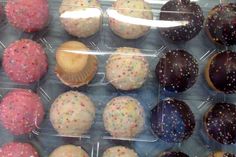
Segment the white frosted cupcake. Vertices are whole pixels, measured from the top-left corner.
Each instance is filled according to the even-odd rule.
[[[60,20],[65,30],[70,34],[74,36],[81,37],[88,37],[95,34],[95,33],[99,31],[101,23],[101,18],[102,14],[99,2],[96,0],[63,0],[60,7],[59,11],[60,15]]]
[[[145,57],[141,52],[139,49],[127,47],[121,47],[123,48],[118,48],[109,58],[107,61],[106,66],[106,77],[107,79],[115,88],[123,90],[132,90],[140,88],[144,83],[146,80],[148,76],[149,70],[149,66],[148,62]]]
[[[108,102],[105,108],[103,115],[103,119],[105,127],[105,128],[113,137],[124,138],[130,138],[134,137],[138,134],[143,130],[145,121],[144,114],[144,110],[143,108],[137,100],[131,97],[127,96],[122,96],[114,98],[112,100]]]
[[[114,147],[109,148],[103,153],[103,157],[138,157],[137,153],[133,150],[125,147],[123,146],[116,146]]]
[[[61,146],[57,148],[51,153],[49,157],[89,157],[89,156],[80,146],[68,145],[64,145],[62,146]]]
[[[144,35],[149,31],[150,27],[151,26],[142,25],[146,23],[145,19],[146,20],[153,20],[153,14],[150,7],[148,3],[147,3],[143,0],[118,0],[113,4],[112,9],[108,9],[107,14],[108,12],[109,20],[109,25],[112,31],[117,35],[125,39],[136,39]],[[140,20],[142,21],[138,23],[137,21],[141,21]],[[137,23],[132,23],[135,22]]]
[[[89,97],[79,92],[74,91],[70,91],[60,95],[54,102],[51,107],[50,112],[50,120],[52,124],[55,129],[60,135],[71,136],[79,136],[87,132],[91,127],[93,123],[95,116],[95,107],[93,103]]]

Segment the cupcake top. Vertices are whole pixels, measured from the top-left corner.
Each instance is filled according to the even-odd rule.
[[[222,144],[235,144],[236,142],[236,106],[235,104],[225,103],[217,103],[212,107],[210,108],[208,112],[206,112],[204,119],[205,129],[209,136],[218,142]]]
[[[3,56],[3,61],[2,63],[4,70],[10,79],[16,82],[23,83],[32,83],[40,79],[47,71],[48,66],[48,62],[46,54],[42,46],[39,44],[31,40],[27,39],[21,39],[10,44],[5,50]]]
[[[181,22],[187,22],[187,24],[181,24],[183,25],[173,27],[171,26],[167,28],[160,28],[161,35],[171,40],[176,41],[187,41],[195,37],[201,30],[203,26],[204,18],[203,13],[199,5],[194,2],[192,2],[189,0],[169,0],[167,3],[162,6],[160,16],[160,20],[171,21]]]
[[[98,64],[98,61],[96,56],[90,54],[90,50],[83,44],[79,42],[75,41],[69,41],[60,45],[56,52],[56,61],[57,63],[55,68],[55,72],[57,76],[60,80],[62,82],[66,85],[72,87],[79,87],[87,84],[92,80],[96,73]]]
[[[208,82],[211,87],[216,90],[219,91],[230,94],[235,93],[236,93],[236,52],[233,52],[228,50],[226,51],[225,51],[217,53],[209,59],[208,63],[206,67],[205,75]]]
[[[219,151],[217,152],[212,153],[207,157],[236,157],[236,154],[234,154],[226,152]]]
[[[123,16],[129,19],[130,18],[136,18],[136,21],[141,20],[152,20],[153,18],[153,14],[150,7],[148,3],[147,3],[143,0],[119,0],[115,1],[112,7],[112,13],[110,9],[107,11],[109,18],[109,24],[112,31],[117,35],[125,39],[136,39],[144,35],[149,31],[150,27],[142,24],[146,22],[135,24],[131,22],[134,20],[120,20],[116,17],[123,17]]]
[[[193,86],[197,80],[199,70],[197,60],[190,54],[184,50],[170,50],[161,57],[156,67],[156,77],[157,77],[160,84],[164,89],[165,90],[173,92],[181,92],[185,91]]]
[[[236,4],[234,3],[222,3],[218,5],[211,9],[206,20],[205,25],[205,29],[210,39],[219,44],[224,45],[230,46],[231,45],[235,45],[236,43]]]
[[[60,20],[63,26],[68,33],[75,36],[80,37],[86,37],[90,36],[94,34],[100,29],[101,21],[101,17],[102,13],[99,2],[96,0],[63,0],[60,7],[59,11],[60,15]]]
[[[111,84],[118,89],[125,90],[131,90],[136,89],[141,87],[145,81],[148,75],[149,71],[149,67],[148,62],[145,57],[141,52],[139,49],[127,47],[121,47],[123,48],[118,48],[109,58],[107,61],[106,66],[106,77]]]
[[[49,18],[49,11],[48,0],[32,0],[34,1],[28,0],[17,0],[11,1],[13,0],[7,0],[7,3],[5,9],[7,18],[10,24],[17,28],[22,30],[26,32],[33,32],[38,31],[45,27],[47,25]]]
[[[144,126],[145,121],[144,112],[143,108],[137,100],[131,97],[127,96],[122,96],[114,98],[112,100],[108,102],[105,108],[103,115],[103,119],[105,127],[105,128],[113,137],[128,138],[134,137],[142,131]]]
[[[179,143],[189,138],[193,133],[195,126],[195,122],[194,115],[191,110],[185,102],[175,99],[167,98],[167,99],[160,101],[151,111],[151,127],[155,135],[162,140],[171,143]]]
[[[39,157],[38,153],[34,147],[30,144],[26,143],[14,142],[9,142],[11,143],[4,144],[0,149],[0,156],[3,157]]]
[[[50,157],[89,157],[89,156],[80,146],[68,145],[64,145],[62,146],[61,146],[55,149],[49,156]]]
[[[50,120],[52,124],[55,129],[60,135],[75,136],[79,136],[87,132],[90,128],[93,123],[95,116],[95,107],[93,103],[89,97],[79,92],[74,91],[70,91],[60,95],[53,103],[50,110]]]
[[[67,11],[77,11],[78,9],[91,8],[100,8],[100,5],[98,1],[96,0],[63,0],[62,2],[59,10],[60,14],[61,14]]]
[[[165,152],[161,153],[162,154],[158,156],[160,157],[190,157],[188,155],[182,152],[177,152],[171,151],[173,152]]]
[[[44,110],[42,103],[38,95],[29,90],[23,89],[17,89],[12,91],[11,91],[5,95],[1,102],[0,107],[0,119],[2,124],[8,131],[14,135],[20,135],[28,133],[37,128],[39,128],[39,126],[43,119],[45,113]]]
[[[58,66],[62,68],[64,71],[72,73],[76,73],[83,70],[86,67],[89,55],[85,53],[89,51],[89,49],[84,44],[76,41],[69,41],[64,43],[59,46],[56,52],[56,59]]]
[[[104,152],[102,157],[138,157],[137,153],[133,150],[125,147],[123,146],[117,146],[109,148]]]

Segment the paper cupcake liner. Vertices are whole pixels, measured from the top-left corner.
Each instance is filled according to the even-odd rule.
[[[216,54],[210,58],[206,66],[204,71],[205,79],[207,82],[209,87],[214,90],[220,92],[222,92],[216,88],[212,82],[210,77],[209,72],[211,62],[217,54]]]
[[[60,80],[63,83],[68,86],[73,87],[79,87],[87,84],[92,80],[95,75],[97,71],[97,67],[98,63],[97,58],[98,57],[90,55],[86,66],[85,67],[82,71],[75,73],[69,73],[65,71],[57,64],[55,70],[55,72],[57,76]]]

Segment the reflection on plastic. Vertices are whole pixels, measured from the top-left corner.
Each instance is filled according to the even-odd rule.
[[[109,55],[114,53],[111,51],[101,51],[103,52],[99,51],[100,52],[94,51],[89,51],[73,50],[60,50],[66,53],[82,54],[89,55],[98,55],[96,56],[101,55]],[[158,55],[158,53],[148,54],[142,54],[144,53],[140,54],[129,54],[119,53],[115,53],[117,54],[125,56],[142,56],[153,57],[157,57]]]
[[[184,26],[190,23],[187,21],[170,21],[156,20],[152,20],[137,18],[124,15],[121,14],[116,11],[117,10],[112,9],[108,9],[107,12],[108,16],[117,20],[118,21],[119,21],[131,24],[137,25],[148,26],[155,27],[166,28],[173,27]]]
[[[62,18],[69,19],[79,19],[84,18],[82,19],[93,18],[99,18],[101,15],[101,10],[98,8],[87,8],[83,9],[74,11],[66,11],[63,13],[62,13],[60,17]]]

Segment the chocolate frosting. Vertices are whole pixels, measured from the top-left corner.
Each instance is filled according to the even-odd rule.
[[[163,100],[158,104],[151,110],[151,127],[155,135],[162,140],[171,143],[179,143],[189,138],[192,134],[195,127],[195,121],[194,116],[191,110],[185,102],[175,99],[168,98],[168,99]]]
[[[164,89],[165,90],[175,92],[182,92],[192,87],[195,83],[197,79],[199,70],[197,61],[196,60],[192,55],[187,52],[183,50],[172,50],[165,53],[165,54],[160,60],[156,67],[156,72],[157,80],[158,78],[160,84]]]
[[[231,94],[236,92],[236,52],[228,51],[225,51],[221,52],[212,58],[209,69],[209,74],[210,80],[216,89],[217,89],[223,92]]]
[[[231,153],[224,153],[223,157],[236,157],[236,155]]]
[[[159,157],[190,157],[188,155],[182,152],[165,152]]]
[[[216,6],[209,12],[207,20],[206,19],[205,29],[212,40],[220,44],[229,46],[230,45],[235,45],[236,43],[236,3],[231,3],[227,4],[221,4]]]
[[[201,30],[203,26],[204,18],[203,13],[199,5],[198,5],[194,2],[190,2],[190,0],[170,0],[166,4],[165,3],[161,9],[160,18],[160,20],[171,21],[185,21],[189,22],[188,24],[181,26],[171,27],[171,26],[167,28],[160,28],[161,35],[174,41],[187,41],[195,37]]]
[[[236,142],[236,106],[235,104],[225,103],[217,103],[207,112],[204,119],[206,132],[207,132],[209,136],[218,142],[222,144],[235,144]]]

